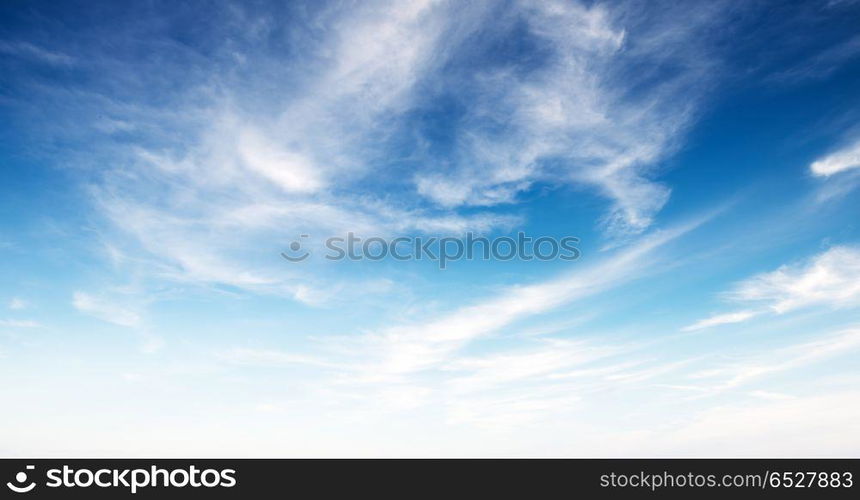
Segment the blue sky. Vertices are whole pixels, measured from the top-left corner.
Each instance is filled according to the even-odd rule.
[[[0,454],[14,456],[856,456],[860,448],[860,317],[860,31],[860,3],[850,0],[811,2],[425,2],[4,2],[0,10],[0,397],[9,403],[0,424]],[[534,236],[579,237],[578,261],[459,260],[442,270],[432,261],[287,261],[279,255],[300,237],[317,257],[329,236],[429,237],[508,236],[522,231]]]

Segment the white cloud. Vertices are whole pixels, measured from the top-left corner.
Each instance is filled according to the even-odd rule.
[[[822,50],[813,56],[786,70],[781,71],[772,76],[772,80],[788,83],[797,83],[811,80],[824,79],[830,76],[860,54],[860,35],[848,39],[832,45]]]
[[[553,279],[530,285],[509,287],[489,298],[442,314],[432,313],[426,322],[412,321],[353,336],[327,337],[321,340],[320,349],[310,353],[273,349],[235,349],[218,354],[218,358],[231,364],[265,366],[301,366],[322,371],[313,378],[315,389],[328,400],[338,401],[339,410],[350,418],[430,406],[444,410],[445,423],[501,430],[536,422],[571,411],[591,394],[607,390],[637,386],[688,367],[690,359],[663,362],[650,356],[629,356],[638,348],[633,342],[591,337],[573,340],[551,336],[536,336],[527,328],[494,344],[505,330],[524,321],[622,285],[663,267],[659,251],[703,222],[704,218],[647,236],[624,250],[618,250],[591,264],[578,266]],[[503,346],[489,351],[476,349],[478,344]],[[356,392],[362,394],[361,401],[354,401]],[[410,316],[421,316],[416,310]]]
[[[128,149],[92,191],[99,207],[111,223],[103,237],[109,247],[136,258],[124,260],[152,277],[208,285],[228,285],[259,293],[285,295],[308,304],[324,303],[334,290],[345,288],[340,277],[326,277],[316,270],[289,268],[276,257],[283,247],[302,233],[318,238],[352,233],[377,236],[419,232],[459,234],[469,230],[486,231],[510,225],[519,218],[515,215],[473,211],[468,214],[425,206],[407,192],[401,197],[374,188],[376,182],[401,182],[376,165],[391,161],[386,142],[400,124],[402,114],[410,109],[416,83],[440,62],[439,39],[446,31],[450,12],[443,3],[430,1],[409,3],[367,2],[341,10],[330,6],[317,13],[322,36],[297,39],[306,49],[286,66],[280,54],[244,53],[247,69],[241,78],[221,69],[216,56],[208,67],[209,78],[225,91],[200,106],[200,89],[190,88],[171,96],[181,114],[161,116],[161,128],[173,130],[181,139],[155,137],[144,146]],[[256,90],[266,74],[276,75],[285,91],[274,95]],[[115,68],[116,72],[139,72],[138,68]],[[470,7],[459,14],[460,21],[469,12],[482,10]],[[466,35],[448,34],[446,44]],[[128,118],[139,125],[146,117]]]
[[[60,52],[48,50],[28,42],[20,41],[15,42],[11,41],[4,41],[0,40],[0,53],[37,60],[48,64],[60,66],[68,66],[76,63],[75,58]]]
[[[457,393],[485,391],[500,385],[505,385],[530,379],[541,379],[562,373],[568,373],[577,367],[618,352],[622,347],[605,345],[597,346],[585,341],[549,340],[538,342],[538,348],[529,348],[483,356],[461,357],[445,365],[444,369],[456,374],[450,382],[452,390]]]
[[[247,129],[241,132],[238,145],[238,152],[250,169],[266,177],[288,192],[315,192],[323,187],[317,167],[308,159],[299,154],[282,150],[270,140],[265,139],[259,132],[252,129]]]
[[[362,345],[356,347],[355,354],[364,356],[363,376],[371,380],[380,380],[442,366],[463,347],[519,320],[549,311],[562,305],[600,293],[634,279],[649,271],[648,267],[659,261],[652,253],[697,226],[705,220],[701,218],[693,222],[685,224],[644,237],[637,243],[587,267],[578,268],[553,279],[532,285],[510,287],[493,298],[436,317],[428,322],[394,326],[379,332],[371,333],[361,339]],[[346,338],[340,338],[344,342],[351,342]]]
[[[160,50],[185,50],[156,29],[146,32],[153,45],[132,46],[167,68],[157,73],[143,60],[105,73],[111,82],[151,85],[158,104],[136,106],[133,86],[111,103],[108,88],[93,91],[107,115],[94,126],[123,136],[92,193],[116,230],[102,235],[117,266],[124,277],[234,286],[252,292],[287,294],[305,303],[323,302],[339,286],[323,282],[314,269],[285,268],[277,257],[278,247],[305,230],[315,236],[347,230],[378,233],[488,231],[517,220],[501,208],[457,211],[461,205],[489,206],[509,202],[536,183],[572,184],[596,190],[611,203],[605,223],[612,233],[640,232],[648,228],[670,194],[654,169],[673,151],[713,75],[713,61],[695,43],[711,31],[709,6],[681,6],[683,21],[662,11],[641,23],[620,4],[560,2],[370,2],[304,8],[301,30],[282,29],[269,11],[252,20],[240,3],[232,6],[239,32],[216,33],[188,67],[176,73]],[[654,450],[693,441],[715,451],[724,439],[735,439],[736,449],[775,438],[784,445],[816,424],[856,428],[856,394],[787,399],[768,391],[744,391],[782,406],[719,407],[690,422],[687,399],[663,396],[666,381],[682,378],[700,359],[682,351],[686,335],[667,342],[644,315],[636,314],[636,342],[658,346],[652,350],[603,331],[587,332],[574,319],[543,330],[529,321],[549,312],[581,318],[594,312],[584,300],[678,262],[664,247],[691,227],[651,235],[630,246],[577,262],[555,277],[505,289],[441,313],[416,296],[405,320],[355,332],[352,314],[321,327],[344,326],[344,338],[313,339],[331,349],[328,356],[305,355],[291,338],[284,349],[235,349],[220,353],[217,371],[206,365],[195,384],[195,352],[173,362],[128,367],[130,373],[151,371],[168,390],[154,390],[147,375],[138,390],[119,388],[140,409],[126,425],[146,431],[134,436],[92,417],[113,398],[96,389],[80,396],[70,426],[78,432],[58,431],[49,418],[12,426],[6,439],[15,450],[63,449],[140,454],[156,448],[205,454],[292,453],[453,453],[606,453],[607,447]],[[719,389],[743,386],[766,375],[786,372],[857,349],[859,336],[854,331],[721,364],[696,379]],[[849,279],[801,265],[757,277],[750,300],[784,311],[815,303],[852,306],[857,298]],[[463,104],[462,128],[452,131],[450,162],[437,162],[410,116],[427,114],[425,97],[442,94]],[[210,432],[243,420],[243,413],[198,410],[224,406],[221,392],[198,389],[224,381],[233,389],[237,404],[260,401],[276,418],[213,445]],[[120,325],[138,328],[144,322],[138,309],[123,297],[76,292],[71,302],[80,312]],[[494,60],[509,52],[492,45],[513,39],[537,46],[535,57],[449,75],[457,55],[493,46]],[[321,370],[333,377],[279,377],[286,370],[266,369],[267,383],[247,374],[248,365]],[[6,399],[38,406],[57,399],[11,384]],[[702,319],[687,330],[745,321],[755,313],[745,310]],[[452,423],[520,431],[508,439],[451,430]],[[318,387],[323,397],[278,401],[297,385]],[[140,332],[144,352],[159,349],[161,338]],[[827,446],[849,448],[835,430],[824,430]],[[653,428],[642,416],[658,419],[667,429],[636,440]],[[160,418],[165,402],[188,422]],[[374,412],[411,412],[410,419],[375,418]],[[73,393],[62,383],[44,385],[64,398]],[[415,191],[439,205],[433,209],[410,199]],[[823,266],[844,271],[850,261],[843,256]],[[604,433],[592,433],[587,418],[602,419]],[[623,321],[625,310],[613,310],[610,322]],[[129,135],[142,139],[139,148],[128,148]],[[293,420],[298,411],[310,415],[305,422]],[[750,430],[749,420],[770,419]],[[254,50],[242,45],[246,30]],[[209,347],[211,339],[187,337]]]
[[[860,141],[856,141],[835,152],[832,153],[811,163],[809,168],[813,175],[821,177],[828,177],[843,172],[855,169],[860,168]]]
[[[509,61],[499,69],[481,70],[457,83],[476,87],[457,143],[458,166],[416,174],[417,192],[444,206],[500,204],[513,201],[518,193],[536,182],[547,181],[591,186],[613,203],[604,223],[612,234],[643,231],[668,199],[670,190],[652,179],[651,168],[673,150],[673,143],[691,117],[691,111],[705,86],[699,81],[712,71],[708,56],[696,51],[697,28],[714,20],[713,11],[705,9],[698,16],[685,16],[685,24],[662,25],[671,15],[644,26],[626,27],[619,13],[604,5],[587,7],[573,2],[552,1],[548,2],[521,2],[510,18],[502,16],[493,23],[503,27],[508,20],[525,20],[534,42],[547,52],[545,65],[528,71],[518,66],[524,61]],[[680,69],[672,78],[651,79],[644,74],[630,75],[620,70],[632,63],[645,68],[667,64]]]
[[[107,322],[122,326],[131,327],[136,327],[140,325],[141,321],[140,315],[136,312],[120,305],[111,302],[102,298],[96,297],[83,292],[74,292],[72,304],[79,312],[92,316]]]
[[[860,329],[848,329],[819,337],[810,341],[799,343],[753,356],[746,356],[744,360],[714,369],[706,369],[690,375],[694,379],[705,380],[718,379],[716,383],[710,387],[709,391],[720,391],[744,385],[759,378],[804,367],[808,365],[855,351],[860,349]]]
[[[15,328],[34,328],[42,326],[37,322],[30,320],[12,320],[8,319],[6,320],[0,320],[0,327]]]
[[[754,311],[739,311],[730,313],[715,315],[698,321],[683,328],[682,331],[694,331],[720,325],[743,322],[761,313]]]
[[[8,308],[12,310],[21,310],[25,309],[30,306],[28,302],[20,298],[15,297],[10,300],[8,304]]]
[[[860,249],[850,246],[835,246],[801,263],[783,266],[774,271],[754,276],[737,284],[726,296],[736,301],[759,304],[767,308],[766,310],[746,310],[722,314],[703,319],[683,328],[683,331],[693,331],[724,324],[739,323],[764,314],[769,310],[777,314],[782,314],[803,308],[817,305],[839,308],[860,306]]]
[[[860,248],[846,246],[835,246],[803,263],[781,267],[775,271],[755,276],[740,283],[729,295],[736,300],[763,303],[777,313],[785,313],[796,309],[813,305],[826,305],[834,307],[854,307],[860,305]]]
[[[249,30],[217,37],[237,44],[216,45],[191,73],[184,72],[154,101],[146,97],[164,84],[155,79],[139,101],[95,99],[99,113],[118,123],[131,123],[142,140],[135,148],[114,144],[104,176],[93,189],[94,198],[111,224],[102,237],[106,245],[129,257],[122,262],[156,279],[234,286],[258,293],[274,293],[313,303],[321,303],[340,279],[284,267],[270,257],[299,234],[350,231],[382,233],[487,231],[519,219],[516,213],[457,211],[462,204],[494,205],[515,199],[517,193],[540,181],[590,186],[613,203],[604,222],[613,233],[642,232],[668,198],[669,189],[654,180],[653,165],[671,152],[705,86],[700,81],[712,68],[709,58],[697,50],[698,29],[714,21],[716,9],[702,9],[681,24],[662,14],[660,23],[640,22],[613,8],[564,2],[495,4],[482,2],[463,6],[433,1],[408,3],[376,1],[346,8],[336,4],[314,10],[314,37],[299,29],[289,35],[298,49],[288,57],[264,43],[277,30],[271,15],[233,5],[230,14]],[[451,154],[440,159],[427,152],[426,131],[413,123],[415,111],[434,103],[440,92],[464,104],[464,118],[455,124]],[[522,25],[528,29],[522,35],[547,57],[516,59],[490,67],[476,67],[463,59],[490,50]],[[147,70],[95,54],[88,61],[110,61],[103,71],[137,82]],[[633,63],[642,68],[674,67],[679,70],[667,78],[645,71],[625,75],[623,69]],[[409,187],[437,203],[431,206],[415,198]]]

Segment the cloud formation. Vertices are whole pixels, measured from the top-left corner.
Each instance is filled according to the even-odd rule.
[[[73,296],[72,305],[80,312],[92,316],[101,320],[121,326],[130,327],[136,327],[141,325],[141,317],[137,312],[105,299],[82,292],[75,292]]]
[[[860,348],[860,330],[855,327],[833,333],[821,335],[815,339],[752,355],[740,356],[743,360],[720,367],[704,370],[691,374],[690,379],[702,381],[716,381],[704,390],[718,392],[748,384],[759,378],[804,367],[810,364],[848,354]]]
[[[682,331],[695,331],[720,325],[738,323],[743,322],[755,316],[760,313],[754,311],[740,311],[736,312],[715,315],[698,321],[683,328]]]
[[[21,310],[25,309],[29,307],[29,303],[21,298],[15,297],[10,300],[8,304],[8,308],[12,310]]]
[[[707,86],[702,82],[715,74],[716,63],[697,49],[697,30],[717,17],[715,8],[701,10],[705,15],[690,16],[682,26],[670,11],[648,23],[626,25],[622,10],[602,5],[586,6],[572,2],[554,1],[546,2],[517,2],[514,11],[497,14],[494,22],[499,32],[486,36],[495,43],[523,24],[536,53],[509,59],[457,75],[455,82],[465,88],[462,99],[470,101],[457,124],[459,135],[454,152],[456,162],[439,162],[447,167],[416,173],[417,192],[443,206],[490,205],[513,202],[518,194],[538,183],[568,183],[594,188],[599,195],[609,200],[612,206],[602,222],[611,235],[638,233],[647,228],[669,197],[670,189],[652,178],[655,166],[673,150],[675,141],[684,130]],[[670,77],[653,80],[649,69],[635,75],[623,69],[632,66],[651,68],[670,64],[679,70]],[[544,63],[534,66],[536,57]]]
[[[608,202],[601,225],[611,237],[642,233],[669,198],[670,188],[658,180],[661,162],[673,152],[717,74],[718,58],[705,49],[711,26],[722,22],[722,3],[683,13],[667,3],[643,18],[626,5],[587,5],[574,2],[484,2],[465,5],[448,1],[394,2],[380,0],[355,4],[324,2],[275,16],[272,5],[223,4],[195,31],[195,47],[179,42],[168,27],[174,25],[169,9],[122,21],[145,35],[106,43],[67,34],[76,55],[74,69],[90,75],[87,87],[39,85],[27,91],[68,111],[57,122],[66,142],[81,145],[76,160],[96,169],[89,191],[105,221],[100,237],[132,272],[153,278],[288,296],[307,303],[321,303],[339,279],[285,269],[266,258],[299,234],[350,231],[385,234],[418,232],[455,233],[504,229],[523,217],[511,203],[538,186],[576,186]],[[153,54],[152,61],[132,57],[140,53]]]
[[[755,276],[738,284],[729,295],[736,300],[763,304],[779,314],[814,305],[823,305],[837,308],[844,307],[855,307],[860,305],[860,249],[848,246],[835,246],[799,264],[783,266],[774,271]]]
[[[774,271],[760,274],[742,281],[725,295],[734,301],[757,305],[763,309],[737,311],[718,315],[703,319],[683,328],[684,331],[695,331],[723,324],[740,323],[767,313],[783,314],[800,309],[813,306],[824,306],[834,308],[847,308],[860,306],[860,249],[852,246],[835,246],[802,262],[783,266]]]
[[[810,171],[814,176],[823,177],[829,177],[844,172],[860,168],[860,139],[846,146],[839,150],[821,158],[810,164]]]
[[[0,319],[0,327],[11,328],[34,328],[42,326],[37,322],[30,320],[20,320],[6,319],[4,320]]]

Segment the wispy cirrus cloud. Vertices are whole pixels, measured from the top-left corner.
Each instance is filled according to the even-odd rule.
[[[121,326],[130,327],[137,327],[141,325],[141,317],[139,313],[131,309],[101,297],[97,297],[87,293],[81,292],[75,292],[73,296],[72,305],[80,312],[92,316],[101,320]]]
[[[444,1],[401,3],[379,0],[357,6],[340,2],[321,3],[294,13],[302,23],[282,23],[266,7],[224,3],[200,29],[206,50],[192,50],[164,31],[170,12],[128,21],[145,35],[112,46],[71,37],[80,55],[77,68],[93,75],[111,74],[110,81],[94,78],[88,88],[38,86],[29,92],[68,109],[75,122],[93,125],[63,128],[84,138],[79,156],[97,169],[90,192],[106,222],[101,239],[155,279],[172,279],[283,295],[318,304],[337,283],[322,277],[277,267],[262,254],[302,233],[347,230],[381,233],[490,231],[522,218],[508,203],[538,183],[581,186],[610,201],[602,225],[615,235],[644,232],[671,192],[657,180],[658,162],[670,155],[704,95],[719,60],[696,41],[722,19],[722,8],[715,3],[691,16],[669,8],[644,21],[621,6],[552,2],[493,2],[462,5]],[[437,117],[454,134],[450,140],[437,142],[438,130],[426,120],[440,100],[456,103],[459,112]],[[158,67],[136,60],[130,64],[124,54],[160,53]],[[658,79],[651,69],[665,66],[678,69]],[[290,54],[290,65],[283,64],[284,50]],[[512,42],[511,51],[498,48]]]
[[[446,28],[450,7],[441,2],[418,2],[407,5],[372,2],[342,11],[337,1],[316,12],[322,36],[302,39],[309,53],[320,56],[309,61],[297,56],[296,70],[284,73],[268,53],[241,54],[246,77],[220,71],[224,60],[212,58],[208,83],[223,90],[205,106],[176,104],[189,112],[169,122],[187,139],[178,145],[168,140],[127,150],[123,166],[108,170],[92,190],[100,210],[111,223],[109,239],[127,252],[142,253],[152,275],[188,282],[228,285],[255,292],[286,295],[309,304],[321,303],[337,283],[320,276],[289,269],[260,253],[277,256],[276,247],[306,232],[319,236],[348,232],[384,236],[396,233],[426,232],[459,234],[468,230],[487,231],[506,226],[519,219],[516,215],[484,212],[466,214],[414,204],[409,196],[397,197],[355,186],[357,182],[397,183],[375,167],[386,160],[386,144],[412,103],[415,85],[445,57],[437,45]],[[258,75],[272,71],[280,77],[279,84],[290,85],[290,92],[274,96],[259,91]],[[268,16],[262,15],[258,40],[270,36]],[[185,91],[171,97],[181,101]],[[475,9],[464,9],[466,19]]]
[[[0,40],[0,54],[5,54],[13,56],[26,58],[53,65],[65,66],[75,64],[77,59],[69,55],[58,51],[48,50],[26,41],[9,41]]]
[[[256,349],[236,349],[223,353],[222,359],[242,363],[283,364],[301,364],[336,367],[353,373],[353,380],[386,383],[427,370],[456,371],[466,367],[476,372],[504,363],[485,359],[460,357],[461,351],[472,343],[487,338],[521,320],[533,317],[621,286],[648,274],[658,272],[665,263],[657,253],[710,219],[711,214],[641,237],[637,243],[609,254],[588,266],[574,269],[546,281],[533,284],[507,287],[492,296],[441,315],[435,314],[430,321],[399,324],[353,337],[336,337],[337,341],[349,345],[349,350],[338,346],[331,352],[322,352],[315,355]],[[562,366],[571,369],[582,361],[579,357],[591,348],[575,342],[559,342],[539,338],[532,341],[546,345],[547,349],[535,352],[535,359],[553,360],[551,371],[559,371]],[[525,372],[535,363],[516,355]],[[585,357],[589,359],[602,353],[602,348]],[[533,332],[525,331],[524,338],[534,338]],[[333,344],[329,337],[321,346]]]
[[[787,83],[796,83],[827,78],[844,66],[853,59],[860,56],[860,36],[856,36],[829,46],[821,50],[813,56],[786,70],[781,71],[773,75],[771,79]]]
[[[697,50],[697,29],[720,21],[717,3],[678,25],[672,12],[647,24],[626,24],[623,10],[601,5],[587,6],[571,2],[556,1],[536,3],[519,2],[514,10],[496,17],[500,38],[524,24],[536,49],[528,58],[506,60],[459,77],[457,83],[465,86],[464,98],[471,101],[457,126],[461,134],[456,144],[454,164],[416,174],[418,192],[443,206],[499,204],[513,202],[518,194],[541,182],[590,186],[612,203],[603,223],[612,235],[638,233],[647,228],[669,197],[670,188],[654,180],[653,171],[657,163],[671,153],[677,139],[691,119],[708,80],[714,78],[718,64],[712,56]],[[633,75],[623,69],[632,65],[643,68],[669,64],[679,69],[672,78],[651,81],[647,71]],[[545,61],[535,68],[534,59]]]
[[[696,322],[683,328],[682,331],[695,331],[720,325],[738,323],[746,321],[761,313],[754,311],[738,311],[729,313],[714,315]]]
[[[783,314],[803,308],[814,306],[825,306],[835,308],[860,307],[860,250],[852,246],[835,246],[802,262],[783,266],[774,271],[760,274],[742,281],[724,295],[732,301],[759,305],[763,309],[736,311],[717,315],[703,319],[683,328],[684,331],[695,331],[723,324],[740,323],[767,313]]]
[[[706,381],[715,380],[712,386],[707,387],[707,391],[723,391],[744,385],[763,377],[801,368],[811,364],[853,352],[860,348],[860,331],[856,327],[837,332],[821,335],[813,339],[751,356],[742,356],[743,360],[720,367],[704,370],[691,374],[689,378]]]
[[[542,283],[511,287],[494,297],[435,318],[427,323],[394,326],[386,330],[366,335],[362,347],[369,356],[364,370],[370,379],[408,374],[431,368],[438,368],[469,343],[493,333],[519,320],[547,312],[564,304],[598,294],[641,276],[649,271],[648,266],[659,261],[654,252],[697,227],[706,218],[698,218],[693,221],[643,237],[638,243],[586,268],[574,270]]]
[[[9,172],[12,205],[35,209],[8,219],[16,243],[2,261],[14,274],[5,293],[33,299],[51,327],[22,334],[36,322],[0,319],[0,341],[8,373],[29,375],[45,392],[20,384],[2,384],[2,397],[31,410],[10,414],[9,449],[25,454],[62,447],[88,453],[140,454],[293,454],[604,455],[710,453],[736,453],[856,448],[857,393],[852,360],[860,346],[857,327],[830,329],[850,313],[820,314],[858,306],[857,248],[837,247],[792,265],[770,265],[741,283],[721,285],[731,308],[682,327],[687,333],[721,326],[720,335],[681,335],[673,318],[754,251],[780,252],[788,239],[799,247],[828,236],[819,211],[795,217],[809,202],[790,180],[695,237],[685,238],[702,220],[667,228],[660,216],[672,197],[672,218],[700,209],[704,184],[714,200],[759,176],[743,160],[760,153],[777,163],[786,151],[758,133],[736,136],[744,131],[806,129],[792,118],[831,114],[816,88],[756,99],[763,71],[795,82],[850,74],[836,71],[858,53],[842,2],[803,6],[713,1],[413,1],[172,2],[158,0],[84,9],[63,5],[2,6],[5,42],[0,41],[0,108],[10,118],[1,138],[23,173]],[[510,230],[583,235],[583,258],[574,263],[474,262],[443,274],[420,263],[287,263],[278,256],[298,235],[435,236]],[[845,188],[858,179],[848,143],[809,167],[822,189]],[[94,321],[62,321],[71,308],[124,334],[92,351]],[[62,235],[38,240],[30,216],[57,218],[73,209]],[[689,144],[684,139],[718,85],[735,89],[726,93]],[[67,399],[71,425],[57,430],[50,403]],[[33,153],[63,171],[25,170]],[[134,356],[127,340],[136,336],[144,353],[167,348],[160,356]],[[662,175],[680,149],[679,176]],[[759,323],[752,320],[807,310],[812,313]],[[772,204],[779,195],[798,195],[799,205]],[[35,139],[30,150],[17,137],[31,126]],[[136,440],[122,435],[126,428],[151,429]],[[84,184],[85,205],[70,188]],[[834,238],[855,233],[849,221]],[[832,377],[848,390],[827,386]]]
[[[26,300],[16,297],[10,299],[8,304],[8,308],[12,310],[22,310],[27,308],[30,304]]]
[[[834,307],[855,307],[860,305],[860,249],[849,246],[835,246],[801,263],[783,266],[774,271],[755,276],[738,284],[728,295],[733,299],[746,302],[762,303],[777,313],[784,313],[801,308],[816,305],[822,305]]]
[[[41,324],[35,321],[29,320],[3,319],[0,319],[0,327],[11,328],[36,328],[41,326]]]
[[[860,168],[860,139],[848,144],[840,149],[812,162],[809,167],[810,171],[814,176],[821,177],[829,177],[844,172]]]

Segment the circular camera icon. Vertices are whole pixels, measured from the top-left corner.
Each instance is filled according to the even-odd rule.
[[[300,262],[306,259],[310,254],[310,252],[304,251],[302,245],[301,241],[297,240],[289,243],[289,252],[282,252],[281,255],[283,258],[291,262]],[[310,236],[306,234],[302,234],[299,238],[307,238]]]

